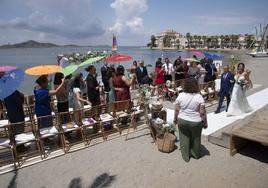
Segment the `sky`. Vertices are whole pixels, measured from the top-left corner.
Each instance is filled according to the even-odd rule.
[[[51,42],[59,44],[100,45],[111,45],[112,37],[113,33],[117,36],[118,44],[123,46],[146,45],[150,40],[151,34],[157,34],[167,29],[173,29],[184,35],[188,32],[198,35],[244,34],[249,33],[254,33],[254,29],[257,24],[268,24],[268,0],[172,0],[0,0],[0,44],[15,43],[30,40],[36,40],[42,42]]]

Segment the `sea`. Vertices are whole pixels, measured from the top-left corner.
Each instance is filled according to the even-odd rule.
[[[110,51],[111,47],[104,47],[98,46],[96,47],[66,47],[44,48],[24,48],[4,49],[0,49],[0,65],[12,65],[24,70],[31,67],[44,64],[57,64],[57,55],[60,54],[83,53],[87,53],[89,51],[93,52]],[[131,56],[135,60],[143,60],[145,63],[145,65],[153,65],[148,67],[148,72],[154,71],[156,59],[160,57],[164,58],[167,57],[173,62],[178,56],[185,58],[190,57],[194,54],[188,51],[164,50],[153,50],[143,47],[119,47],[117,53]],[[33,90],[37,76],[33,76],[25,74],[24,80],[21,84],[19,90],[26,95],[33,95]],[[230,52],[213,52],[214,54],[223,55],[224,57],[223,61],[228,61],[232,53]],[[102,65],[103,67],[103,62],[99,62],[95,64],[97,70],[98,78],[100,78],[100,69]],[[132,61],[130,62],[121,62],[120,64],[127,68],[128,68],[132,65]],[[83,73],[83,76],[86,77],[86,73],[82,67],[78,71]],[[119,63],[115,63],[115,66],[119,65]]]

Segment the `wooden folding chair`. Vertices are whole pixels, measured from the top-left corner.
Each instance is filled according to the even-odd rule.
[[[132,104],[131,100],[127,100],[123,101],[118,101],[114,103],[115,107],[115,117],[117,121],[116,126],[118,128],[120,136],[122,134],[122,130],[127,127],[127,124],[131,123],[131,117],[132,111],[131,113]]]
[[[17,123],[10,123],[9,126],[9,133],[11,142],[14,149],[14,155],[19,166],[23,163],[25,159],[27,159],[37,156],[35,155],[40,155],[40,156],[42,160],[42,151],[39,138],[36,132],[35,126],[30,122],[19,122]],[[24,125],[24,131],[21,133],[16,134],[15,128],[18,126],[22,126],[20,125]],[[18,148],[27,145],[27,150],[23,152],[18,151]]]
[[[53,149],[53,144],[56,145],[62,144],[60,145],[65,153],[64,143],[63,143],[59,128],[58,129],[57,119],[55,115],[49,115],[45,116],[37,117],[35,123],[37,135],[40,142],[40,144],[42,152],[42,157],[44,158],[48,157],[50,151],[56,148],[55,147],[55,145]]]
[[[90,145],[91,140],[95,137],[99,135],[99,130],[101,129],[100,124],[100,114],[99,110],[100,110],[99,106],[95,105],[97,106],[91,106],[93,107],[84,109],[83,113],[82,122],[82,135],[86,145]],[[101,133],[102,135],[102,132]]]
[[[206,102],[207,101],[209,100],[209,96],[208,87],[209,83],[203,83],[205,84],[201,84],[199,85],[200,93]]]
[[[208,83],[208,89],[207,89],[209,96],[208,94],[209,100],[211,103],[213,100],[217,100],[217,93],[215,87],[215,83],[216,82],[212,81]]]
[[[114,126],[113,126],[117,121],[116,122],[115,109],[115,103],[107,103],[109,104],[101,105],[100,104],[99,109],[100,117],[99,115],[100,123],[101,132],[103,136],[104,141],[105,139],[106,141],[108,137],[107,133],[115,132],[114,131]],[[109,130],[104,130],[107,128],[103,126],[106,125],[110,125],[111,127],[111,129]]]
[[[10,137],[8,133],[9,128],[9,124],[5,124],[0,126],[0,167],[13,163],[16,168],[16,158],[14,148],[14,144],[10,142]]]
[[[64,152],[66,153],[70,150],[71,146],[76,144],[77,143],[82,141],[84,142],[85,141],[83,135],[84,135],[82,129],[82,124],[83,110],[81,109],[77,110],[75,110],[70,112],[66,112],[58,113],[57,116],[57,120],[58,126],[57,126],[59,129],[61,134],[61,138],[63,146]],[[75,139],[71,139],[71,134],[76,132]],[[79,137],[82,136],[82,140],[81,140],[76,137]],[[70,139],[67,139],[67,135],[70,138]]]

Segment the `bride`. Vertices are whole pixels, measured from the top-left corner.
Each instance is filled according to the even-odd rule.
[[[235,84],[233,88],[231,100],[227,113],[227,116],[231,116],[240,115],[252,111],[252,109],[250,106],[246,97],[246,90],[250,88],[252,88],[252,83],[249,76],[250,76],[251,71],[247,70],[245,70],[245,66],[244,63],[239,63],[237,67],[237,72],[235,76]]]

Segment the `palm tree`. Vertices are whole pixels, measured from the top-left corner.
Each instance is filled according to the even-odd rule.
[[[190,48],[191,47],[192,37],[190,33],[186,33],[186,37],[188,44],[188,48]]]
[[[221,41],[220,46],[222,48],[224,48],[225,44],[224,46],[224,35],[221,35],[220,37]]]

